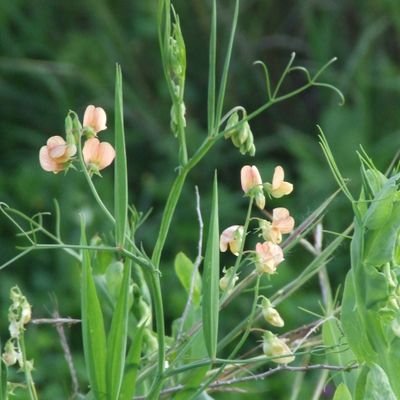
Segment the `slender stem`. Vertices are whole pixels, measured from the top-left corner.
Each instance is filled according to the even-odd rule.
[[[157,328],[158,350],[158,359],[157,372],[154,378],[152,385],[148,394],[148,400],[155,400],[159,399],[159,394],[162,388],[162,383],[165,378],[163,377],[165,366],[165,338],[164,315],[160,280],[159,271],[154,271],[149,274],[150,282],[150,289],[152,293],[153,304],[154,308]]]
[[[26,355],[26,350],[24,338],[24,334],[22,331],[18,339],[19,347],[21,351],[22,359],[22,365],[21,369],[24,371],[26,382],[28,388],[29,396],[31,400],[38,400],[34,382],[32,377],[31,370],[33,366],[29,366],[28,363]]]
[[[83,158],[82,149],[81,137],[79,137],[78,144],[78,150],[79,160],[85,177],[91,191],[96,201],[107,217],[114,225],[115,223],[115,219],[111,213],[105,205],[101,199],[87,170],[86,165]]]

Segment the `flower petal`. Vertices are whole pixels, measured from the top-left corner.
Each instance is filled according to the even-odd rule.
[[[100,170],[104,169],[112,163],[115,157],[115,151],[113,147],[110,143],[106,142],[103,142],[99,144],[97,156],[97,161],[99,169]]]

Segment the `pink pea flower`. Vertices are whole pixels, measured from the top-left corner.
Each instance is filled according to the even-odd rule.
[[[222,233],[220,237],[220,252],[226,252],[228,248],[234,255],[238,256],[239,252],[241,248],[243,237],[243,226],[234,225],[225,229]]]
[[[259,274],[263,273],[272,274],[276,272],[277,267],[284,259],[283,252],[280,246],[274,243],[270,242],[266,242],[262,243],[256,243],[256,269]]]
[[[262,180],[259,172],[256,166],[251,166],[247,165],[242,167],[241,172],[241,185],[243,190],[246,194],[252,189],[258,186],[262,186]]]
[[[82,151],[85,164],[88,165],[91,172],[96,173],[110,165],[113,161],[115,157],[115,151],[111,144],[105,142],[101,142],[96,138],[89,138],[85,143]]]
[[[92,132],[93,136],[97,136],[97,133],[107,128],[106,123],[107,118],[104,109],[100,107],[96,107],[93,105],[89,105],[86,109],[84,114],[83,123],[83,127]]]
[[[69,144],[60,136],[51,136],[47,141],[46,145],[41,147],[39,154],[39,159],[41,167],[46,171],[51,172],[57,173],[65,169],[68,163],[75,154],[77,150],[75,144]]]
[[[261,219],[259,223],[263,238],[267,241],[271,241],[278,244],[282,242],[282,234],[286,234],[292,232],[295,223],[294,219],[290,215],[289,210],[283,207],[279,207],[274,209],[273,208],[272,223]]]
[[[265,205],[265,198],[262,183],[262,179],[258,170],[256,166],[249,166],[247,165],[242,167],[241,172],[241,185],[243,190],[246,194],[250,193],[254,196],[256,204],[260,209],[264,209]]]
[[[271,188],[270,189],[270,193],[272,197],[279,198],[285,195],[286,195],[290,194],[293,190],[293,184],[292,184],[288,182],[284,181],[284,171],[282,167],[281,166],[277,166],[274,171]]]

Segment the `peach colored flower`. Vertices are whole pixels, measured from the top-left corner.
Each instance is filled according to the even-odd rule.
[[[272,274],[276,272],[277,267],[284,259],[283,252],[280,246],[274,243],[269,241],[262,243],[257,243],[256,246],[256,261],[255,259],[257,273],[263,273]]]
[[[238,255],[242,244],[243,236],[243,226],[234,225],[225,229],[222,233],[220,237],[220,252],[226,252],[228,248],[234,255]]]
[[[76,146],[73,144],[67,144],[65,140],[60,136],[51,136],[47,141],[46,145],[41,147],[39,154],[39,159],[41,167],[46,171],[51,172],[58,173],[66,168],[67,164],[76,153]]]
[[[89,105],[86,109],[84,114],[83,123],[83,128],[88,128],[93,131],[94,137],[99,132],[107,128],[106,123],[107,117],[106,119],[106,114],[103,108],[99,107],[95,107],[94,105]]]
[[[242,167],[241,172],[241,185],[243,190],[246,194],[252,189],[255,187],[263,185],[262,184],[262,180],[259,172],[256,166],[251,166],[247,165]]]
[[[284,171],[282,167],[281,166],[277,166],[274,171],[274,173],[270,193],[272,197],[279,198],[285,195],[286,195],[290,194],[293,190],[293,186],[291,183],[284,181]]]
[[[105,142],[101,142],[96,138],[89,138],[85,143],[82,151],[85,164],[88,165],[92,172],[96,173],[110,165],[113,161],[115,157],[115,151],[111,144]]]
[[[292,232],[295,222],[293,218],[287,209],[282,207],[277,208],[273,209],[272,223],[261,219],[259,223],[263,238],[267,241],[271,241],[278,244],[282,242],[282,234],[286,234]]]
[[[264,209],[265,205],[265,198],[264,191],[260,174],[256,166],[249,166],[247,165],[242,167],[241,172],[241,185],[243,190],[246,194],[250,193],[254,196],[256,204],[260,209]]]

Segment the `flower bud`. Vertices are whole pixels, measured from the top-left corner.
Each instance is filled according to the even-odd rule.
[[[294,361],[295,357],[289,348],[283,340],[279,338],[271,332],[267,331],[263,337],[263,351],[266,356],[272,358],[271,361],[281,364],[288,364]]]
[[[238,275],[234,273],[234,267],[231,267],[227,269],[225,267],[223,270],[224,276],[220,279],[219,284],[221,291],[229,291],[233,289],[235,285],[237,280],[239,279]]]
[[[239,121],[239,117],[238,112],[235,112],[231,114],[227,121],[225,128],[225,132],[224,136],[226,140],[227,139],[230,138],[236,134],[238,130],[238,126],[237,125]]]
[[[276,327],[282,327],[284,326],[284,322],[277,310],[273,308],[271,302],[265,296],[264,298],[263,296],[261,305],[262,309],[262,313],[265,320],[270,324]]]

